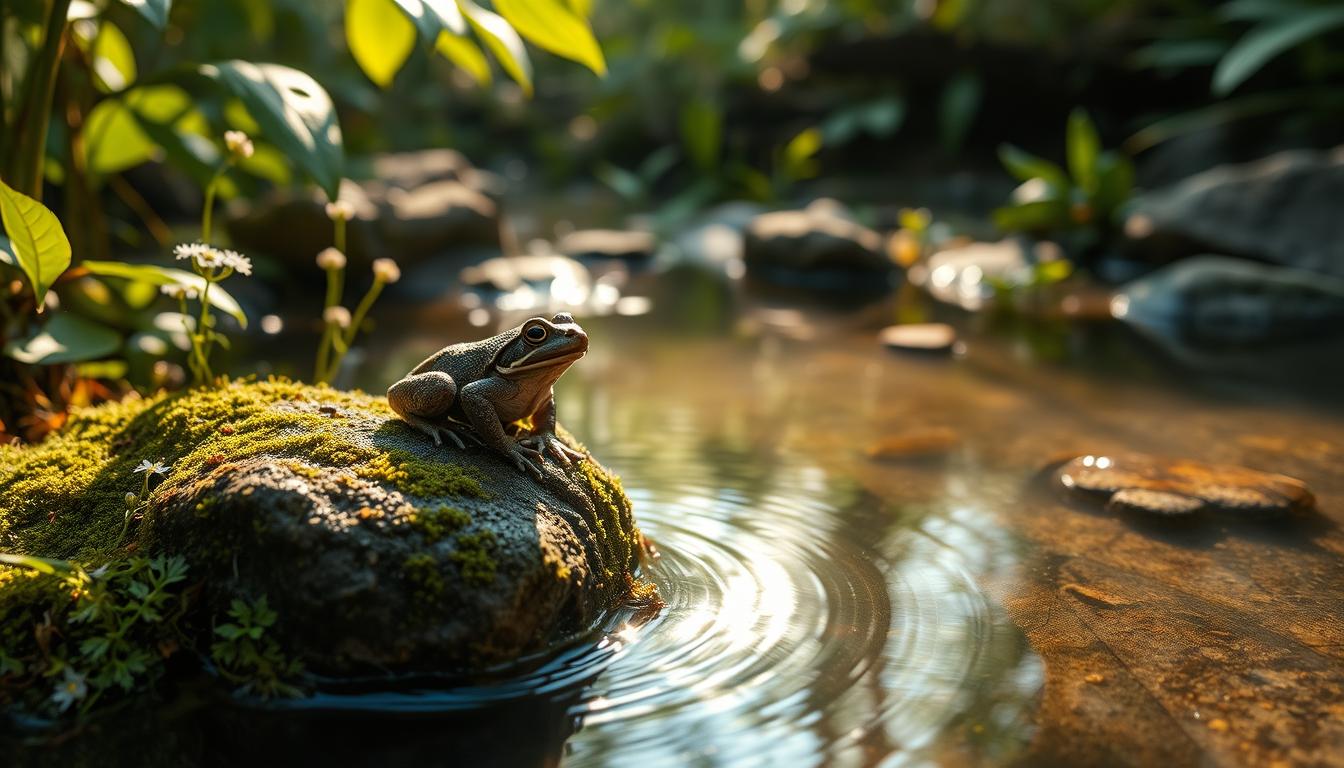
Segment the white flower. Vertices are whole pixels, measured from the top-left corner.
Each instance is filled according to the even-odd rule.
[[[253,144],[247,135],[241,131],[231,130],[225,132],[224,137],[226,147],[230,153],[238,159],[246,159],[251,157],[254,152],[254,148]]]
[[[64,677],[58,684],[51,697],[51,701],[56,705],[61,712],[68,710],[72,704],[86,697],[88,690],[85,677],[70,667],[66,667],[64,671]]]
[[[166,465],[158,461],[152,462],[145,460],[138,464],[133,471],[135,473],[149,472],[157,474],[165,474],[171,469],[171,465]]]
[[[195,287],[178,284],[167,284],[160,286],[161,293],[175,299],[184,300],[193,300],[197,298],[199,294]]]
[[[200,269],[209,270],[223,267],[232,269],[244,275],[250,276],[252,265],[250,259],[232,250],[216,248],[210,245],[202,243],[180,244],[173,249],[178,260],[188,259],[193,260]]]
[[[328,202],[325,207],[326,215],[333,221],[337,220],[350,221],[354,216],[354,209],[352,204],[346,201],[341,201]]]
[[[389,284],[397,282],[401,275],[399,267],[396,262],[388,258],[380,258],[373,261],[372,268],[376,281]]]
[[[349,311],[345,308],[341,306],[334,306],[324,309],[323,318],[326,323],[334,325],[340,328],[348,328],[351,322],[351,316]]]
[[[347,261],[345,255],[339,250],[333,247],[328,247],[319,253],[316,258],[316,262],[319,267],[327,271],[342,269],[346,266]]]
[[[203,269],[212,269],[221,266],[220,252],[205,243],[193,243],[191,244],[180,244],[174,247],[174,254],[178,260],[190,260]]]
[[[252,264],[249,258],[231,250],[223,250],[221,253],[221,259],[224,266],[231,268],[238,273],[246,276],[250,276],[252,272]]]

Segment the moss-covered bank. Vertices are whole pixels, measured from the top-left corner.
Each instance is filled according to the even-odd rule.
[[[231,384],[84,410],[41,446],[0,448],[0,551],[72,561],[83,569],[45,574],[22,566],[0,566],[0,704],[61,709],[60,684],[80,703],[109,657],[97,638],[119,632],[111,615],[137,617],[118,636],[128,638],[129,672],[103,688],[137,689],[183,658],[206,660],[226,678],[262,693],[284,692],[300,666],[329,675],[392,670],[453,671],[499,662],[584,626],[627,592],[641,541],[619,481],[589,458],[568,469],[550,463],[541,482],[525,475],[487,449],[438,448],[394,418],[383,398],[275,380]]]

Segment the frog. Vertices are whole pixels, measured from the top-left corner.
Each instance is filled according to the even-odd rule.
[[[518,467],[540,479],[544,476],[544,463],[549,456],[566,468],[586,457],[556,437],[556,411],[553,386],[563,373],[588,352],[589,336],[569,313],[557,313],[549,320],[538,315],[503,333],[481,340],[450,345],[429,356],[387,390],[387,400],[393,411],[406,423],[429,436],[436,446],[442,446],[445,437],[465,451],[468,441],[494,449]],[[521,421],[530,422],[531,428],[511,434],[511,427]]]

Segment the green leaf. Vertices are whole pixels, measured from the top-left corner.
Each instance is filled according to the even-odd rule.
[[[33,335],[24,340],[15,340],[5,346],[4,354],[23,363],[33,365],[47,365],[78,362],[100,358],[113,354],[121,347],[122,339],[119,333],[105,326],[69,312],[62,312],[55,315]]]
[[[193,288],[199,293],[204,289],[205,279],[191,272],[149,264],[131,264],[113,261],[86,261],[81,264],[92,274],[104,277],[114,277],[157,285],[180,285]],[[211,286],[209,298],[211,305],[235,318],[242,328],[247,328],[247,318],[237,301],[219,284]]]
[[[471,0],[459,0],[459,5],[473,30],[513,80],[521,86],[525,94],[530,97],[533,91],[531,64],[521,38],[511,25],[503,18],[474,4]]]
[[[644,180],[634,173],[609,163],[603,163],[596,168],[594,173],[596,177],[623,198],[630,201],[642,199],[647,192]]]
[[[136,80],[137,68],[133,50],[130,43],[120,29],[110,21],[97,22],[86,17],[69,24],[72,37],[89,61],[95,86],[104,93],[119,91],[128,87]]]
[[[1229,93],[1278,55],[1315,36],[1344,25],[1344,7],[1336,6],[1306,10],[1257,25],[1238,41],[1219,61],[1213,76],[1213,93],[1221,96]]]
[[[993,211],[993,221],[998,228],[1005,231],[1027,231],[1031,232],[1044,231],[1069,226],[1068,207],[1062,200],[1042,200],[1002,207]]]
[[[1066,139],[1066,154],[1070,173],[1075,183],[1091,196],[1097,188],[1096,162],[1101,150],[1100,140],[1094,125],[1084,109],[1078,108],[1071,113],[1068,120]]]
[[[605,76],[607,69],[601,50],[587,21],[574,13],[560,0],[494,0],[494,7],[519,33],[538,46],[555,54],[582,64],[600,76]]]
[[[69,266],[71,259],[71,246],[57,217],[39,202],[17,191],[0,180],[0,218],[8,235],[13,256],[29,280],[36,296],[38,313],[42,311],[45,297],[52,283]]]
[[[359,67],[380,88],[387,89],[414,49],[416,38],[416,28],[391,0],[348,0],[345,14],[345,31],[348,48]]]
[[[484,54],[476,44],[468,38],[458,36],[448,31],[443,31],[438,37],[435,47],[438,52],[466,72],[479,85],[484,86],[489,85],[492,79],[490,68]]]
[[[148,136],[133,113],[122,99],[110,98],[99,102],[89,114],[84,127],[86,159],[86,167],[98,174],[108,174],[118,172],[141,164],[154,158],[158,152],[158,147]]]
[[[75,573],[79,570],[78,566],[68,561],[55,559],[50,559],[10,553],[0,553],[0,563],[16,567],[24,567],[50,575]]]
[[[943,90],[940,101],[940,118],[941,136],[944,148],[950,152],[954,152],[960,149],[979,109],[982,97],[981,81],[974,72],[966,72],[954,78]]]
[[[998,152],[1000,160],[1011,175],[1023,182],[1036,178],[1042,178],[1048,185],[1066,190],[1070,185],[1063,169],[1056,164],[1026,152],[1010,144],[1001,144]]]
[[[690,101],[683,107],[680,117],[680,124],[682,136],[687,152],[695,166],[703,172],[713,172],[718,164],[720,153],[723,130],[722,113],[715,105],[707,101]]]
[[[421,0],[426,7],[439,18],[443,28],[459,36],[464,35],[467,31],[467,25],[461,10],[455,0]]]
[[[1133,164],[1128,158],[1109,151],[1100,157],[1097,164],[1098,180],[1098,188],[1092,203],[1100,216],[1112,217],[1128,201],[1133,191],[1135,172]]]
[[[166,25],[173,0],[124,0],[125,3],[136,10],[158,29],[163,29]]]
[[[807,178],[816,175],[818,168],[813,158],[822,146],[822,133],[821,129],[814,127],[800,132],[786,145],[783,151],[783,163],[785,172],[793,179]]]
[[[337,198],[343,171],[342,135],[331,98],[315,80],[301,71],[275,64],[256,64],[236,60],[217,64],[203,65],[199,70],[205,75],[220,82],[241,100],[262,128],[262,135],[304,169],[333,201]]]
[[[594,0],[568,0],[568,6],[575,14],[581,18],[590,18]]]

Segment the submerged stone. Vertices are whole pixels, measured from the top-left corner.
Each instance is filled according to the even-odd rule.
[[[1314,496],[1302,481],[1287,476],[1263,472],[1239,466],[1208,464],[1182,459],[1164,459],[1136,454],[1121,456],[1083,456],[1068,461],[1056,473],[1057,482],[1066,489],[1105,498],[1117,509],[1142,511],[1162,515],[1190,514],[1203,508],[1229,516],[1269,517],[1308,510],[1314,506]]]
[[[942,323],[916,323],[890,326],[882,330],[879,335],[882,344],[888,348],[906,351],[935,353],[950,352],[956,344],[957,338],[956,330],[952,326]]]
[[[208,648],[210,628],[237,599],[265,599],[278,616],[273,630],[286,654],[311,671],[331,675],[400,671],[447,673],[470,671],[517,657],[588,626],[633,589],[641,539],[619,481],[589,457],[569,469],[548,461],[540,481],[514,467],[493,450],[439,447],[395,418],[382,397],[280,381],[239,383],[89,409],[75,414],[65,428],[38,446],[0,448],[0,551],[71,560],[93,567],[136,556],[182,556],[193,588],[192,616]],[[0,608],[12,626],[22,616],[41,617],[42,607],[25,604],[51,595],[15,588],[17,569],[0,566]],[[122,539],[126,493],[138,493],[144,476],[133,471],[142,460],[172,465],[163,475],[153,475],[143,519]],[[32,625],[0,637],[0,658],[25,658],[25,649],[10,646],[32,636]]]

